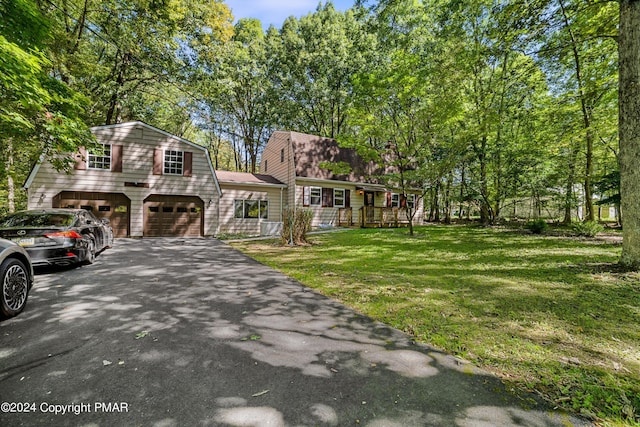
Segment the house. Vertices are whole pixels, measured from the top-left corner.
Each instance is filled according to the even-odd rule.
[[[95,127],[91,129],[103,149],[93,152],[84,150],[76,154],[74,170],[69,174],[56,171],[48,161],[39,162],[32,170],[25,184],[28,197],[28,209],[51,207],[65,207],[84,208],[90,210],[100,218],[108,218],[117,237],[176,236],[192,237],[216,235],[218,231],[219,203],[221,192],[207,149],[198,145],[141,122],[131,122]]]
[[[282,222],[283,203],[287,186],[283,183],[270,175],[223,171],[217,171],[216,175],[219,181],[222,192],[219,211],[220,216],[219,225],[219,232],[224,233],[258,235],[270,235],[279,233],[279,227]]]
[[[397,189],[389,188],[378,178],[384,174],[384,169],[372,162],[365,161],[354,149],[341,148],[335,140],[291,131],[276,131],[271,136],[262,154],[260,170],[287,185],[285,205],[311,209],[313,213],[312,227],[352,225],[369,226],[397,226],[409,223],[404,207],[408,207],[415,213],[414,222],[422,222],[423,206],[419,190],[411,191],[405,199]]]
[[[142,122],[129,122],[91,128],[102,147],[94,152],[83,149],[75,155],[75,166],[69,175],[58,171],[48,162],[43,160],[33,168],[25,184],[28,197],[28,209],[52,207],[71,207],[91,210],[100,218],[108,218],[117,237],[179,236],[184,237],[215,236],[221,233],[258,235],[277,234],[283,220],[283,210],[288,207],[312,209],[313,215],[312,226],[400,226],[408,223],[405,206],[415,212],[414,222],[422,221],[422,202],[418,191],[404,197],[377,179],[385,171],[373,163],[364,161],[353,149],[340,148],[335,140],[301,133],[278,131],[273,133],[262,154],[260,174],[214,171],[207,149]]]

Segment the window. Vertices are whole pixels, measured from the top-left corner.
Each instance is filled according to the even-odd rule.
[[[284,162],[285,156],[285,150],[286,149],[282,148],[280,153],[280,157],[281,163]]]
[[[110,170],[111,168],[111,144],[104,144],[102,149],[98,149],[95,153],[88,153],[87,160],[89,169]]]
[[[241,219],[268,219],[268,200],[234,200],[234,218]]]
[[[320,187],[310,187],[310,205],[313,206],[319,206],[321,205],[322,197],[322,188]]]
[[[391,206],[389,207],[396,207],[394,208],[400,207],[400,195],[396,193],[392,193],[391,198]]]
[[[268,201],[266,200],[260,200],[260,212],[259,214],[261,219],[268,219]]]
[[[174,211],[172,206],[163,206],[162,208],[162,212],[165,213],[172,213]]]
[[[407,207],[412,210],[415,209],[415,205],[416,195],[414,194],[408,194],[407,197]]]
[[[345,207],[345,190],[343,189],[334,189],[333,194],[333,206],[336,207]]]
[[[164,174],[177,175],[183,175],[184,157],[182,151],[166,150],[164,153]]]
[[[98,208],[99,211],[102,212],[107,212],[111,211],[111,207],[107,205],[100,205]]]

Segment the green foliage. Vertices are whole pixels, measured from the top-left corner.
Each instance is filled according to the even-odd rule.
[[[375,60],[376,38],[366,30],[366,22],[358,19],[354,11],[341,12],[336,10],[331,1],[324,4],[320,3],[316,11],[299,19],[291,17],[286,20],[279,32],[274,29],[267,34],[270,60],[269,67],[278,101],[277,106],[278,114],[274,119],[279,127],[333,138],[346,131],[348,124],[348,110],[354,99],[352,79],[356,74],[371,67]]]
[[[518,233],[499,228],[448,226],[417,227],[415,238],[407,239],[406,230],[369,229],[314,235],[310,246],[294,249],[253,242],[234,245],[260,261],[282,271],[309,286],[375,319],[411,334],[415,339],[461,356],[499,375],[516,388],[534,392],[556,406],[588,416],[596,416],[599,425],[634,426],[640,422],[640,344],[640,276],[636,273],[623,273],[616,267],[621,248],[617,244]]]
[[[549,227],[548,223],[544,220],[542,219],[538,219],[528,223],[526,227],[534,234],[542,234],[546,231],[547,231]]]
[[[284,209],[283,214],[284,221],[281,236],[281,240],[283,244],[303,245],[308,243],[306,234],[311,230],[311,223],[313,216],[313,212],[309,209]]]
[[[586,221],[584,222],[580,222],[573,224],[572,229],[578,236],[590,237],[594,237],[600,232],[604,231],[604,227],[596,221]]]

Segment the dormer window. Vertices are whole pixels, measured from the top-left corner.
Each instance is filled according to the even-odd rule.
[[[175,175],[183,175],[184,157],[182,151],[165,150],[164,155],[164,174]]]
[[[155,149],[154,154],[153,175],[168,175],[185,176],[189,177],[192,176],[192,164],[193,154],[192,152],[168,149]]]
[[[103,144],[102,149],[98,148],[95,152],[88,152],[87,159],[88,169],[111,170],[111,144]]]

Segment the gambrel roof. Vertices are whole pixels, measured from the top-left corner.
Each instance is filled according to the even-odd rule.
[[[337,141],[333,139],[307,134],[295,132],[287,132],[291,142],[294,159],[296,177],[329,180],[345,181],[357,183],[379,183],[378,176],[384,174],[384,170],[372,161],[367,161],[360,156],[355,149],[340,147]],[[340,173],[340,164],[349,165],[350,173]],[[335,165],[336,169],[326,168],[327,164]]]

